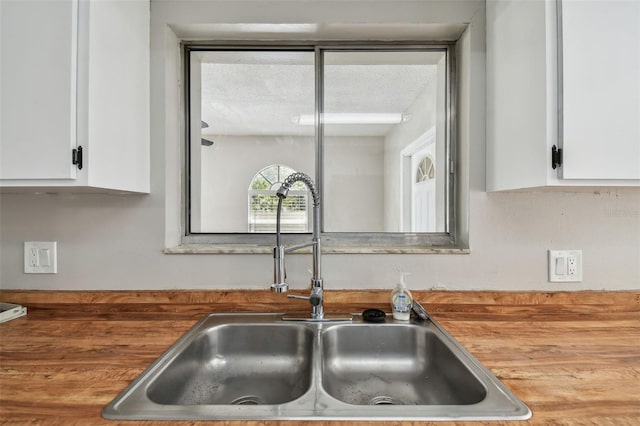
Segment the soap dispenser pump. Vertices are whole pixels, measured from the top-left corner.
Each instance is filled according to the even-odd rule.
[[[397,284],[391,295],[391,306],[394,319],[402,321],[409,321],[412,307],[413,299],[410,291],[406,288],[406,284],[404,280],[405,273],[401,273],[400,280]]]

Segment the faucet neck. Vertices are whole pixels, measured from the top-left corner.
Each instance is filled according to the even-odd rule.
[[[274,250],[274,259],[276,256],[276,251],[283,251],[281,258],[284,259],[284,253],[303,247],[307,246],[307,244],[302,244],[287,250],[281,243],[281,217],[282,203],[283,199],[287,197],[289,190],[293,184],[299,181],[303,182],[308,188],[311,193],[313,200],[313,220],[312,243],[313,268],[312,269],[312,282],[319,282],[322,289],[321,266],[320,208],[320,200],[318,192],[311,178],[307,175],[299,171],[288,176],[284,181],[276,193],[279,198],[277,207],[276,226],[276,246]],[[283,281],[279,282],[284,282],[285,275],[281,270],[279,275],[276,270],[276,280],[280,274]],[[282,261],[281,269],[284,270],[284,260]],[[280,267],[276,264],[276,268]]]
[[[287,177],[276,193],[279,198],[277,207],[276,226],[276,246],[274,249],[274,283],[271,287],[274,292],[285,292],[289,288],[285,281],[286,275],[284,260],[285,253],[303,247],[310,245],[312,246],[312,266],[311,293],[308,299],[312,306],[312,318],[321,320],[324,316],[323,305],[323,281],[321,277],[321,254],[320,221],[320,198],[313,182],[310,177],[303,173],[295,173]],[[296,181],[302,181],[309,189],[313,198],[313,223],[312,242],[309,244],[303,244],[289,248],[284,247],[281,243],[280,227],[281,219],[282,200],[287,197],[289,189]]]

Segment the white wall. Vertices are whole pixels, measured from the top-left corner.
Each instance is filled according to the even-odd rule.
[[[152,2],[151,141],[152,186],[150,195],[69,195],[1,194],[0,199],[0,287],[7,289],[164,289],[267,288],[272,278],[272,258],[268,255],[163,255],[165,242],[179,239],[180,210],[172,207],[180,197],[181,131],[178,119],[180,92],[175,76],[179,74],[178,40],[166,23],[195,21],[202,22],[268,22],[277,18],[285,22],[303,22],[315,19],[330,22],[362,23],[471,22],[458,53],[466,60],[461,69],[460,134],[462,141],[458,179],[468,182],[470,195],[459,200],[469,205],[469,216],[462,215],[459,226],[468,232],[471,255],[324,255],[323,270],[326,288],[390,288],[396,280],[395,266],[412,273],[407,282],[413,288],[517,290],[640,289],[640,191],[636,188],[563,191],[558,189],[548,191],[486,194],[485,190],[485,147],[484,2],[415,1],[411,2],[379,1],[343,1],[277,2],[266,8],[264,2],[187,2]],[[546,282],[546,249],[583,249],[584,281],[578,284],[552,284]],[[26,275],[22,273],[22,253],[24,240],[58,241],[59,262],[57,275]],[[289,257],[288,270],[292,287],[305,287],[310,257],[298,255]]]

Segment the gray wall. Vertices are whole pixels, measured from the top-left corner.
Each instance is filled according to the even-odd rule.
[[[459,46],[466,61],[461,68],[461,178],[470,191],[460,199],[468,205],[470,214],[460,222],[471,247],[470,255],[328,255],[323,257],[323,273],[327,288],[391,288],[397,278],[395,267],[412,273],[407,280],[411,288],[518,290],[640,289],[640,190],[636,188],[565,190],[558,189],[509,193],[485,193],[484,3],[479,1],[429,2],[380,2],[274,2],[267,8],[264,2],[152,2],[151,113],[152,124],[151,195],[49,194],[1,194],[0,199],[0,287],[7,289],[164,289],[267,288],[272,278],[272,258],[268,255],[165,255],[163,249],[179,240],[180,159],[179,90],[174,77],[179,74],[178,41],[168,23],[213,22],[318,22],[369,23],[374,22],[413,23],[418,22],[471,23]],[[546,282],[546,249],[583,249],[584,281],[578,284],[554,284]],[[27,240],[58,240],[59,262],[57,275],[26,275],[22,273],[23,242]],[[309,256],[291,256],[288,265],[291,286],[303,288],[308,281]]]
[[[192,227],[193,232],[247,232],[247,192],[250,182],[258,171],[267,166],[280,163],[311,176],[315,176],[315,162],[314,157],[315,145],[313,137],[279,136],[214,136],[215,144],[209,147],[202,147],[201,153],[202,167],[201,227]],[[380,137],[326,137],[324,147],[326,177],[324,198],[325,230],[332,232],[382,231],[384,219],[383,148],[384,140]]]
[[[272,136],[218,136],[210,138],[216,142],[211,147],[202,147],[201,157],[202,161],[202,186],[202,202],[201,228],[191,228],[196,232],[247,232],[248,199],[247,192],[250,184],[256,173],[268,166],[275,164],[284,164],[298,171],[313,175],[315,171],[313,158],[314,148],[314,141],[312,137]]]

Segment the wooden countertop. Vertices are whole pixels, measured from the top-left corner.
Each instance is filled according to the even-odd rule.
[[[0,290],[0,301],[27,305],[29,315],[0,325],[0,424],[166,425],[170,422],[120,422],[104,420],[99,416],[103,408],[201,317],[210,312],[278,312],[307,310],[307,302],[290,300],[265,291],[52,292]],[[513,292],[423,292],[413,294],[445,328],[531,408],[534,417],[525,423],[533,425],[565,424],[640,425],[640,292],[517,293]],[[327,291],[326,310],[360,312],[369,306],[388,310],[388,292],[372,291]],[[301,422],[213,422],[220,425],[294,425]],[[364,422],[325,422],[334,426]],[[425,425],[425,422],[402,422],[403,425]],[[518,424],[513,422],[495,422],[491,424]],[[304,422],[319,425],[323,422]]]

